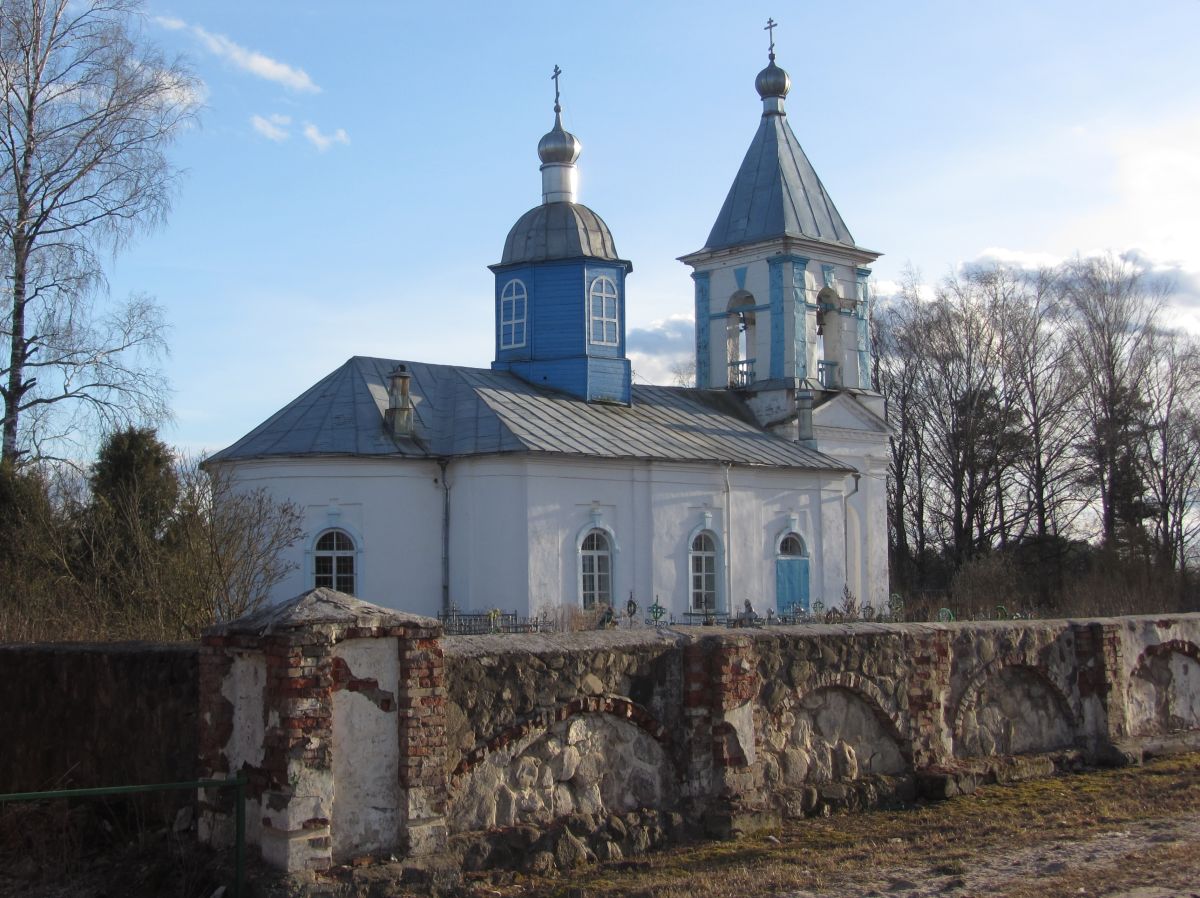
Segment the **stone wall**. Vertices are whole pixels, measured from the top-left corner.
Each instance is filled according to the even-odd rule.
[[[403,616],[325,591],[298,598],[272,620],[233,624],[205,638],[205,723],[215,725],[205,768],[219,774],[243,768],[268,783],[254,798],[262,803],[264,853],[282,866],[329,864],[372,853],[450,850],[467,866],[520,866],[535,870],[636,853],[686,832],[728,837],[794,817],[969,790],[979,781],[1040,774],[1085,763],[1123,763],[1172,740],[1200,746],[1200,615],[1099,620],[896,625],[868,624],[739,629],[624,630],[557,635],[434,638],[436,622]],[[307,853],[271,854],[265,833],[285,805],[292,838],[316,847]],[[269,748],[283,738],[287,763],[253,749],[260,740]],[[275,664],[291,684],[259,684]],[[323,783],[309,802],[299,800],[308,781]],[[417,822],[428,835],[417,844],[405,836]]]
[[[6,710],[5,736],[0,739],[0,793],[185,781],[195,779],[197,768],[197,646],[189,645],[123,644],[0,645],[0,703]],[[154,805],[191,801],[191,795],[181,791]]]
[[[442,640],[445,662],[447,738],[446,771],[450,779],[450,826],[457,831],[523,824],[543,825],[577,812],[605,817],[646,807],[667,808],[675,805],[676,783],[687,762],[680,734],[683,728],[681,637],[675,633],[646,630],[527,636],[455,637]]]

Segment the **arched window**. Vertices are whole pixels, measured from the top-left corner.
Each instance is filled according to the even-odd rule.
[[[794,533],[789,533],[780,541],[778,554],[781,556],[794,557],[801,557],[805,555],[803,543],[800,537]]]
[[[589,294],[589,323],[590,342],[594,344],[615,346],[619,345],[618,310],[618,292],[613,280],[605,276],[599,276],[592,283]]]
[[[518,279],[513,279],[506,284],[501,295],[500,336],[501,349],[525,346],[526,340],[527,291],[524,283]]]
[[[318,538],[313,555],[314,559],[314,586],[330,588],[349,594],[355,594],[355,544],[349,534],[342,530],[335,529],[326,531]]]
[[[689,555],[691,610],[696,612],[717,611],[717,592],[718,588],[716,543],[712,534],[707,530],[696,535],[692,541]]]
[[[601,604],[612,606],[612,550],[608,536],[602,529],[592,529],[585,537],[582,543],[580,552],[581,590],[581,600],[584,608],[589,609]]]

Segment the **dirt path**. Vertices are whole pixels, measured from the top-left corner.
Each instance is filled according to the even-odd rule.
[[[848,871],[846,882],[831,882],[821,889],[778,893],[778,898],[862,898],[880,896],[907,898],[965,898],[969,896],[1002,896],[1009,897],[1070,895],[1118,898],[1200,898],[1200,812],[1180,817],[1148,820],[1079,841],[1057,840],[1010,850],[996,850],[972,863],[952,862],[931,867],[881,866],[864,876]]]

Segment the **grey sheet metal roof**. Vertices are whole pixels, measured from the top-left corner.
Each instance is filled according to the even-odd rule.
[[[760,429],[744,402],[729,391],[634,385],[632,407],[586,402],[524,382],[511,373],[464,367],[408,362],[414,407],[415,437],[393,439],[384,432],[383,415],[387,405],[386,378],[399,361],[355,356],[234,444],[210,457],[208,462],[287,457],[453,457],[506,453],[525,453],[621,459],[710,462],[841,471],[852,470],[843,462]]]
[[[618,257],[610,230],[603,220],[588,207],[578,203],[552,202],[537,206],[522,215],[507,236],[500,265],[589,257],[617,261]]]
[[[764,115],[707,240],[705,249],[717,249],[784,236],[803,237],[854,246],[854,240],[783,115]]]

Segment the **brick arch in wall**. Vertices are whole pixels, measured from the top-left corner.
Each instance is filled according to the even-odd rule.
[[[1152,735],[1182,729],[1197,730],[1200,701],[1186,697],[1181,685],[1171,673],[1164,683],[1161,664],[1176,655],[1188,659],[1200,667],[1200,646],[1184,639],[1173,639],[1158,644],[1147,646],[1139,656],[1127,682],[1127,705],[1129,717],[1128,724],[1133,735]],[[1156,662],[1160,665],[1158,671],[1154,669]]]
[[[504,749],[533,735],[540,735],[554,724],[582,714],[595,713],[612,716],[631,724],[644,731],[662,747],[667,758],[673,758],[673,742],[670,731],[645,707],[625,697],[612,695],[601,695],[576,698],[549,711],[534,716],[504,729],[470,751],[455,768],[452,775],[458,777],[468,773],[478,764],[495,752]]]
[[[1200,647],[1190,641],[1179,639],[1174,639],[1164,642],[1149,646],[1140,654],[1132,672],[1132,676],[1143,676],[1148,665],[1154,658],[1166,656],[1176,652],[1200,664]]]
[[[907,721],[899,715],[887,710],[888,702],[882,691],[871,679],[851,672],[829,672],[819,675],[810,685],[795,691],[798,702],[823,691],[838,689],[849,693],[864,703],[889,737],[895,742],[906,763],[911,767],[913,763],[912,739],[905,732]]]
[[[1082,727],[1081,715],[1073,708],[1067,695],[1048,675],[1044,669],[1021,654],[1012,654],[995,658],[976,669],[969,679],[952,716],[952,736],[956,741],[962,737],[964,717],[969,710],[977,705],[980,691],[989,679],[1007,669],[1020,669],[1032,675],[1034,679],[1046,688],[1055,700],[1055,704],[1070,728],[1072,735],[1078,734]]]

